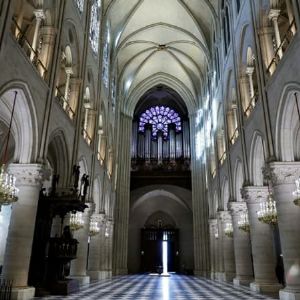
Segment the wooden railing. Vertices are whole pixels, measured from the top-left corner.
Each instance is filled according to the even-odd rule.
[[[84,138],[88,145],[91,145],[92,141],[92,139],[89,135],[87,131],[84,129],[82,129],[82,134]]]
[[[230,139],[230,144],[232,144],[233,145],[236,141],[239,136],[239,133],[238,128],[236,128],[233,134]]]
[[[60,105],[71,119],[74,120],[75,116],[75,112],[74,112],[69,104],[69,102],[65,99],[64,95],[60,92],[58,87],[56,87],[56,98],[58,102]]]
[[[224,165],[223,164],[226,159],[227,155],[227,154],[225,150],[224,152],[219,160],[220,165]]]
[[[279,54],[281,53],[284,54],[284,53],[291,42],[295,34],[294,32],[296,31],[296,27],[295,18],[291,23],[287,30],[287,31],[282,39],[282,41],[278,48],[276,49],[273,57],[267,69],[268,74],[272,74],[273,70],[273,68],[276,68],[280,61],[282,57],[283,56]]]
[[[251,116],[250,115],[254,109],[258,100],[258,97],[257,92],[251,99],[247,107],[244,112],[245,116],[247,117]]]
[[[47,74],[47,70],[46,68],[38,57],[38,53],[37,51],[33,49],[31,44],[26,37],[26,35],[18,25],[15,19],[13,17],[13,23],[15,27],[18,31],[18,33],[15,37],[18,43],[23,49],[26,55],[32,63],[35,66],[39,73],[42,78],[45,79]]]

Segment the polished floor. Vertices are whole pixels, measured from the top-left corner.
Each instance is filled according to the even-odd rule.
[[[228,300],[240,300],[253,299],[257,300],[262,299],[267,300],[274,299],[251,292],[248,288],[242,287],[233,287],[231,284],[221,283],[205,279],[201,279],[191,276],[182,276],[173,274],[169,277],[164,277],[144,275],[138,275],[114,277],[113,279],[93,283],[88,286],[82,288],[80,293],[65,297],[59,296],[44,297],[43,300],[48,299],[93,300],[106,299],[113,299],[126,300],[130,299],[141,300],[204,300],[219,300],[223,299]]]

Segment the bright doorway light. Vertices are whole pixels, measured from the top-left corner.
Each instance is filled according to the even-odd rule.
[[[162,243],[163,253],[163,274],[161,275],[168,274],[168,243],[167,241],[163,241]]]

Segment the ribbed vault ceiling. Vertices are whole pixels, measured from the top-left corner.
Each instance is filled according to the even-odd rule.
[[[157,84],[161,77],[162,83],[171,82],[179,94],[183,89],[185,94],[190,96],[190,107],[192,102],[196,103],[200,94],[204,76],[208,68],[211,58],[212,31],[215,27],[215,13],[217,9],[218,0],[106,0],[105,5],[105,11],[109,23],[113,47],[113,62],[118,71],[118,87],[124,99],[135,98],[133,94],[138,90],[141,95],[141,86],[149,87],[150,80]]]

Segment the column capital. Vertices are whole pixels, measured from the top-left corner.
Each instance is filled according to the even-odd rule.
[[[219,211],[218,214],[219,219],[224,223],[228,222],[232,222],[232,218],[229,211]]]
[[[92,214],[91,219],[98,222],[99,226],[103,226],[104,225],[106,220],[106,216],[104,212],[99,212],[101,213],[96,213]]]
[[[47,172],[45,166],[40,164],[10,164],[8,167],[8,172],[16,177],[16,185],[19,186],[37,186],[42,184],[42,182],[46,176]]]
[[[67,75],[72,75],[73,73],[73,71],[72,67],[65,67],[65,71]]]
[[[265,179],[271,180],[273,186],[288,184],[295,184],[295,180],[299,178],[300,176],[300,162],[269,162],[271,163],[267,164],[263,171]]]
[[[255,204],[263,202],[268,197],[269,191],[268,187],[266,186],[247,186],[241,189],[242,198],[249,204]]]
[[[237,201],[239,202],[230,202],[228,203],[228,207],[232,214],[238,214],[242,212],[246,212],[247,210],[246,202],[242,201]]]
[[[43,10],[44,9],[35,9],[33,12],[33,13],[35,16],[37,20],[41,20],[45,19],[45,14]]]
[[[208,222],[211,227],[216,226],[217,226],[217,219],[209,219]]]
[[[271,8],[268,15],[268,18],[273,21],[273,20],[277,20],[280,14],[280,9],[277,9]]]
[[[246,74],[249,76],[252,76],[254,72],[254,66],[247,66],[246,70]]]

